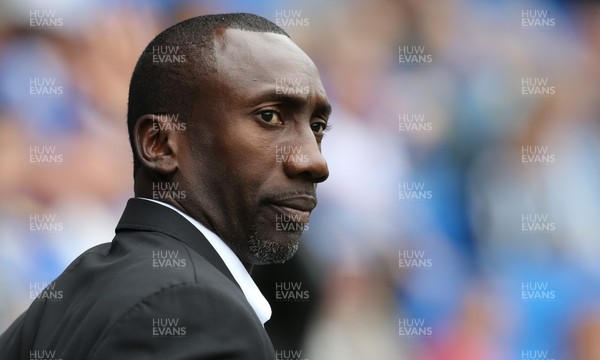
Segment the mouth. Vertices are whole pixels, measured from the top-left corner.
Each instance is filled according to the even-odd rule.
[[[282,199],[278,199],[270,202],[270,204],[276,211],[278,213],[284,215],[279,220],[290,223],[308,223],[310,214],[317,204],[316,198],[312,196],[298,196]]]

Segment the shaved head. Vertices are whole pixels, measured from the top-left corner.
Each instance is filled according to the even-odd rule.
[[[164,115],[169,116],[175,115],[188,119],[195,98],[206,76],[216,71],[215,40],[224,33],[226,29],[235,29],[263,33],[272,33],[289,36],[285,31],[267,19],[253,14],[243,13],[231,13],[199,16],[181,22],[168,28],[155,37],[147,46],[138,60],[130,82],[127,119],[129,135],[134,159],[134,175],[140,166],[134,142],[133,132],[137,119],[146,114]]]

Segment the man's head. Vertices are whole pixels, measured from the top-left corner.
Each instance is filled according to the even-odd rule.
[[[316,184],[328,178],[327,164],[321,154],[320,145],[331,109],[315,66],[308,56],[292,42],[284,31],[268,20],[251,14],[226,14],[196,17],[177,24],[158,35],[146,48],[137,63],[130,85],[128,116],[128,126],[134,157],[135,196],[152,198],[170,203],[198,220],[221,237],[245,264],[266,264],[286,261],[295,253],[302,230],[307,227],[308,215],[316,204]]]

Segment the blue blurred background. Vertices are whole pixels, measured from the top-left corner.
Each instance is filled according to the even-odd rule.
[[[77,255],[95,244],[110,241],[126,200],[132,196],[132,164],[125,121],[128,84],[136,59],[149,41],[165,27],[192,16],[221,12],[253,12],[281,24],[316,63],[333,106],[332,129],[322,144],[332,175],[319,189],[320,202],[304,238],[300,259],[302,275],[292,281],[310,294],[310,310],[298,316],[300,304],[282,311],[283,326],[269,329],[275,338],[302,322],[302,333],[278,348],[278,358],[455,360],[486,359],[600,359],[600,24],[600,3],[591,1],[356,0],[144,1],[5,0],[0,6],[0,332],[32,303],[32,288],[53,280]],[[272,299],[276,283],[264,280],[261,287]],[[301,319],[285,321],[284,313]]]

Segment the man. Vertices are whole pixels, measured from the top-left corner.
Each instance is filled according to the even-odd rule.
[[[96,246],[78,257],[33,303],[0,338],[0,353],[3,359],[186,359],[272,359],[276,356],[263,326],[270,317],[271,309],[249,275],[253,265],[285,262],[295,254],[303,227],[316,203],[315,185],[328,177],[327,165],[321,154],[320,145],[331,109],[314,64],[279,27],[264,18],[249,14],[227,14],[196,17],[182,22],[162,32],[146,48],[134,69],[129,92],[128,126],[134,157],[135,199],[129,200],[112,243]]]

